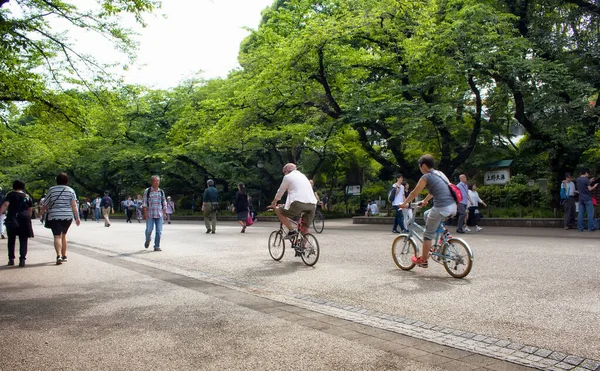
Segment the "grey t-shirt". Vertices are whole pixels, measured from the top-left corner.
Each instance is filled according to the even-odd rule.
[[[74,217],[73,211],[71,205],[71,200],[76,200],[76,196],[74,190],[70,187],[62,185],[57,185],[50,188],[42,205],[42,206],[49,205],[48,214],[48,220],[72,220]]]
[[[432,169],[430,172],[422,176],[427,182],[425,187],[430,194],[433,195],[433,200],[434,206],[438,207],[442,207],[449,206],[456,203],[450,192],[446,176],[442,173],[436,170]],[[434,171],[437,174],[433,174]]]
[[[589,178],[583,176],[579,176],[576,180],[577,189],[579,193],[579,200],[584,201],[591,201],[592,199],[592,195],[588,188],[589,184],[590,186]]]

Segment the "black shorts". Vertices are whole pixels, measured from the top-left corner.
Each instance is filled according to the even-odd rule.
[[[71,218],[68,220],[49,220],[48,223],[50,223],[50,227],[54,236],[59,236],[62,234],[66,234],[72,222]]]

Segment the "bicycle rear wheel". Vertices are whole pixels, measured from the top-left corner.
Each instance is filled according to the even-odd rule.
[[[313,227],[316,233],[321,233],[324,229],[324,218],[323,214],[319,211],[317,210],[315,213],[313,220]]]
[[[315,236],[309,233],[303,235],[301,242],[303,249],[301,257],[304,263],[308,266],[312,266],[316,264],[319,258],[320,251],[318,242]]]
[[[392,245],[392,256],[395,264],[401,269],[407,271],[412,269],[415,265],[411,258],[417,255],[417,249],[413,240],[409,238],[408,234],[402,234],[395,238]]]
[[[473,258],[471,250],[466,243],[458,239],[453,238],[447,241],[442,250],[442,256],[444,266],[447,272],[454,278],[464,278],[469,274],[472,267]]]
[[[269,252],[272,258],[276,261],[281,260],[284,255],[285,249],[285,242],[282,230],[273,231],[270,235],[268,243],[269,245]]]

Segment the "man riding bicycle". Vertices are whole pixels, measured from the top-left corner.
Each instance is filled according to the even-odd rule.
[[[448,183],[448,178],[440,171],[434,169],[434,158],[430,155],[426,154],[421,157],[418,162],[419,168],[423,175],[413,190],[399,207],[404,208],[408,207],[411,201],[420,194],[423,189],[427,189],[428,194],[422,202],[423,207],[427,205],[430,199],[434,199],[434,204],[432,208],[425,213],[426,222],[423,237],[422,257],[412,257],[413,262],[423,268],[428,268],[428,263],[429,253],[432,246],[432,240],[435,236],[438,227],[442,221],[451,216],[456,214],[457,210],[456,202],[452,196]]]
[[[289,231],[286,238],[289,238],[298,233],[288,218],[293,218],[298,216],[303,213],[307,229],[312,222],[315,212],[317,200],[314,194],[313,189],[307,177],[296,169],[296,165],[292,163],[288,163],[282,169],[284,176],[283,180],[272,203],[269,207],[274,209],[280,221],[286,226]],[[281,207],[276,207],[277,202],[281,199],[286,191],[288,192],[285,206]]]

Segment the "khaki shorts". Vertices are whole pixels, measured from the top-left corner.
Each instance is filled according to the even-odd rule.
[[[303,213],[303,217],[308,226],[310,226],[314,217],[316,206],[316,204],[304,203],[297,201],[295,201],[290,204],[289,210],[282,207],[280,208],[281,214],[289,218],[293,218],[298,216]]]

